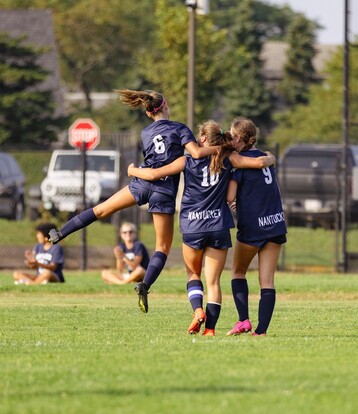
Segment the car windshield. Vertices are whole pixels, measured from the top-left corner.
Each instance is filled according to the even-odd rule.
[[[337,169],[340,159],[340,154],[332,152],[330,153],[321,153],[312,151],[311,153],[307,152],[301,153],[297,152],[290,154],[288,154],[285,161],[285,165],[291,168],[298,168],[303,169],[312,168]]]
[[[115,158],[107,155],[87,155],[87,171],[92,171],[115,172]],[[65,170],[76,171],[82,171],[82,156],[79,154],[65,154],[61,154],[57,156],[54,168],[54,171],[61,171]]]

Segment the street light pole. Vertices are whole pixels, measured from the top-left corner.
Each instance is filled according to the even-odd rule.
[[[196,42],[196,15],[197,1],[196,0],[192,1],[186,1],[186,5],[188,6],[189,16],[188,46],[188,83],[187,106],[187,123],[188,127],[192,130],[194,129],[194,113],[195,91],[195,64]]]
[[[349,135],[349,41],[348,37],[349,29],[349,0],[345,0],[344,19],[344,52],[343,65],[344,69],[343,80],[343,103],[342,126],[342,144],[343,148],[342,155],[342,178],[341,182],[342,194],[341,227],[342,233],[342,269],[343,273],[346,273],[348,269],[347,250],[347,214],[348,184],[348,157]]]

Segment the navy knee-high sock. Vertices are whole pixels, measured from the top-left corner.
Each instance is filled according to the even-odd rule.
[[[255,331],[255,332],[259,334],[266,333],[270,323],[274,309],[275,305],[276,297],[276,293],[275,289],[265,288],[267,289],[261,289],[261,296],[259,304],[258,315],[258,322],[259,320],[258,326]]]
[[[207,303],[206,308],[206,313],[207,319],[205,324],[205,328],[208,329],[215,329],[215,327],[219,318],[221,309],[221,304],[217,303],[214,303],[210,302],[212,303]]]
[[[143,281],[148,287],[149,288],[156,281],[158,277],[165,265],[167,259],[167,255],[160,251],[156,251],[151,258]]]
[[[193,310],[194,311],[198,308],[203,308],[203,283],[199,280],[192,280],[187,283],[187,294]]]
[[[97,220],[97,218],[94,213],[93,208],[90,208],[80,213],[69,220],[60,230],[62,237],[63,238],[64,238],[70,234],[89,225],[95,221]]]
[[[249,312],[248,301],[249,291],[247,281],[246,279],[232,279],[231,284],[232,288],[232,292],[236,308],[239,316],[239,320],[242,321],[249,319]]]

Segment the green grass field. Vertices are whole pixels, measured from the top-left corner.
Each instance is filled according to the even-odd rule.
[[[177,414],[268,413],[280,414],[357,413],[358,399],[356,390],[358,351],[357,343],[358,275],[277,273],[276,286],[278,292],[276,309],[267,338],[255,338],[248,335],[225,337],[226,333],[237,319],[230,293],[229,273],[225,272],[222,281],[224,300],[216,337],[187,336],[186,329],[191,319],[191,310],[185,294],[185,278],[181,267],[164,271],[149,296],[149,314],[139,312],[133,286],[116,287],[103,284],[97,272],[67,272],[67,284],[33,287],[12,285],[11,272],[0,272],[0,363],[1,369],[0,392],[0,414],[59,413]],[[252,322],[256,325],[258,296],[257,273],[252,272],[249,277]]]

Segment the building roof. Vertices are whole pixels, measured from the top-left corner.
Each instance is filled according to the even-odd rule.
[[[0,32],[8,33],[10,37],[14,38],[26,35],[25,43],[37,47],[45,47],[50,50],[46,53],[42,54],[38,60],[38,64],[45,68],[49,72],[48,76],[38,89],[45,90],[52,90],[56,104],[55,116],[63,113],[63,103],[59,64],[58,51],[54,33],[52,11],[47,9],[0,9]]]
[[[261,57],[264,62],[264,74],[266,79],[271,80],[282,80],[284,67],[288,57],[286,56],[289,45],[287,43],[278,41],[268,41],[263,46]],[[317,53],[313,61],[313,65],[319,78],[324,78],[324,68],[326,63],[337,50],[339,46],[335,45],[324,45],[316,44],[315,46]]]

